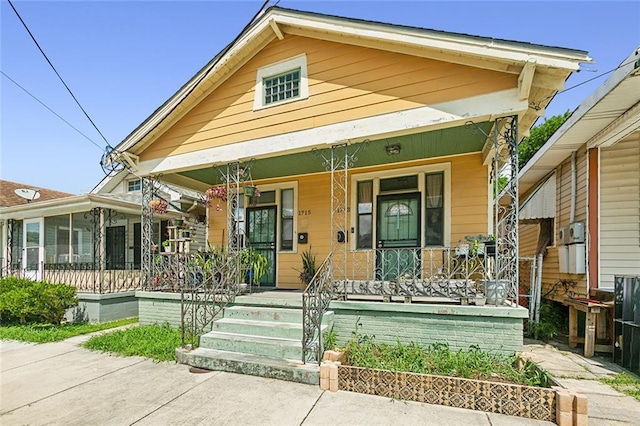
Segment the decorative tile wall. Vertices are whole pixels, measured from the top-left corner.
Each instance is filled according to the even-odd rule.
[[[340,365],[338,369],[338,388],[342,390],[400,399],[510,415],[555,422],[556,418],[556,393],[553,389],[532,387],[450,377],[367,369]]]

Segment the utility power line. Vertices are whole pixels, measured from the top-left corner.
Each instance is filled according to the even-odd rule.
[[[30,96],[48,110],[65,123],[77,132],[102,151],[103,148],[81,131],[60,115],[38,98],[21,85],[8,75],[4,71],[0,70],[0,73],[10,81]]]

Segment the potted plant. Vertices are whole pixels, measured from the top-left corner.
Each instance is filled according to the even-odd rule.
[[[262,278],[267,273],[268,263],[267,258],[252,248],[245,248],[241,254],[241,260],[243,275],[247,282],[259,285]]]
[[[315,256],[311,252],[311,246],[309,249],[305,251],[301,254],[302,266],[302,270],[298,270],[300,279],[307,287],[316,273],[316,261]]]
[[[172,226],[177,227],[179,228],[183,226],[184,223],[184,219],[182,218],[174,218],[170,220]]]
[[[167,212],[168,208],[168,202],[165,200],[161,198],[154,198],[149,202],[149,206],[153,212],[160,214],[163,214]]]
[[[162,242],[162,245],[165,252],[170,252],[171,250],[170,244],[169,240],[166,240]]]
[[[495,234],[490,234],[487,239],[484,243],[486,256],[495,257],[496,251],[496,247],[497,243]]]
[[[225,185],[219,185],[217,186],[208,188],[205,192],[204,196],[205,200],[205,205],[208,207],[212,206],[215,199],[216,201],[216,210],[219,211],[221,210],[220,202],[222,201],[227,202],[227,189]]]

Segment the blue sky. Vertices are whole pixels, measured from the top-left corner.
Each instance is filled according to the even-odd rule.
[[[114,147],[240,32],[263,1],[28,1],[12,0],[39,43],[110,144]],[[502,2],[301,1],[281,0],[279,6],[330,14],[470,34],[586,50],[596,62],[569,78],[567,88],[583,82],[618,66],[640,43],[640,2],[546,2]],[[95,146],[3,76],[0,76],[1,125],[0,178],[73,193],[87,192],[104,177],[99,162],[105,143],[73,101],[37,49],[5,0],[0,0],[0,69],[95,142]],[[605,77],[557,95],[547,110],[547,117],[575,108],[604,81]]]

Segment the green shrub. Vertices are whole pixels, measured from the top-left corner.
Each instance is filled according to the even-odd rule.
[[[3,324],[10,323],[43,323],[60,324],[69,308],[77,305],[76,288],[63,284],[53,284],[46,282],[40,282],[12,277],[0,279],[0,319]]]
[[[530,322],[529,325],[530,335],[545,342],[547,342],[557,336],[560,330],[563,330],[567,328],[568,319],[567,314],[559,304],[555,302],[547,300],[543,300],[540,306],[540,322]]]

